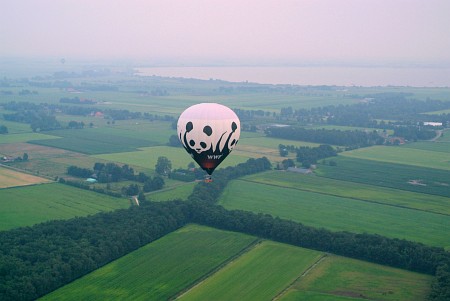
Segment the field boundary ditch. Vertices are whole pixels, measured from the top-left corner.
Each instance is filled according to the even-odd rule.
[[[206,280],[226,266],[245,254],[252,250],[264,241],[264,239],[257,238],[247,246],[237,253],[209,271],[202,276],[196,280],[190,285],[183,289],[179,292],[173,296],[169,297],[168,300],[176,300],[181,297],[192,289],[202,284]]]
[[[328,255],[329,254],[325,253],[324,254],[312,264],[305,270],[296,278],[285,288],[273,298],[272,297],[272,301],[280,300],[278,299],[283,296],[286,292],[290,290],[298,280],[304,277],[312,270],[324,260]]]
[[[247,182],[264,185],[276,187],[307,192],[315,193],[323,195],[338,197],[345,198],[358,201],[375,204],[388,206],[393,207],[418,211],[434,214],[446,216],[450,216],[450,214],[443,213],[426,210],[399,205],[395,205],[376,201],[362,199],[355,197],[346,196],[342,196],[337,194],[321,192],[309,189],[299,188],[288,187],[281,185],[261,182],[253,180],[240,178],[238,181],[242,181]],[[361,184],[357,182],[347,181],[352,183]],[[400,189],[399,190],[411,192],[411,191]],[[421,193],[419,192],[412,192],[415,193]]]

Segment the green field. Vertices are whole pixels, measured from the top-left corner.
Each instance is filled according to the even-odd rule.
[[[335,231],[346,231],[360,233],[374,233],[393,238],[401,238],[434,246],[439,246],[450,248],[450,239],[448,232],[450,225],[450,216],[368,202],[347,198],[306,191],[285,187],[279,187],[240,180],[233,180],[226,188],[219,201],[221,205],[228,209],[237,209],[273,215],[281,218],[293,220],[310,226],[321,227]]]
[[[88,191],[56,183],[45,184],[5,189],[0,189],[0,230],[8,230],[16,227],[27,226],[47,221],[58,219],[67,219],[79,216],[85,216],[103,211],[109,211],[122,208],[127,208],[130,204],[129,200],[122,198],[114,198],[106,195]]]
[[[0,144],[5,144],[14,143],[25,142],[33,140],[37,140],[35,141],[41,140],[50,141],[55,139],[59,141],[59,137],[45,134],[37,133],[18,133],[16,134],[12,134],[0,135]]]
[[[405,165],[393,163],[362,159],[344,156],[339,156],[332,159],[337,163],[337,166],[320,165],[315,173],[320,176],[341,180],[392,188],[443,196],[450,197],[450,172],[446,170],[421,167],[412,165]]]
[[[42,300],[166,300],[193,284],[222,264],[240,252],[255,241],[255,237],[233,232],[223,231],[196,225],[190,225],[172,233],[125,256],[47,295]]]
[[[8,128],[8,132],[9,134],[28,133],[32,132],[32,130],[29,124],[22,123],[16,122],[8,121],[1,119],[2,117],[3,112],[0,109],[0,125],[3,125],[7,127]]]
[[[352,259],[330,255],[325,258],[304,277],[295,282],[293,286],[279,299],[282,301],[311,301],[354,300],[426,300],[430,287],[432,277],[427,275],[419,274],[389,267]]]
[[[449,152],[435,151],[403,147],[376,146],[366,148],[362,148],[342,153],[342,156],[345,156],[355,158],[371,160],[400,164],[411,165],[430,168],[442,169],[450,171],[450,156]]]
[[[450,143],[446,142],[413,142],[415,143],[410,143],[402,145],[401,147],[406,148],[410,148],[423,150],[436,152],[440,152],[447,153],[449,157],[450,155]]]
[[[321,254],[320,252],[309,250],[270,241],[264,241],[198,285],[179,298],[179,300],[252,300],[258,301],[263,300],[273,300],[280,292],[297,278],[309,267],[320,258]]]
[[[187,168],[189,163],[194,161],[183,147],[154,146],[156,147],[149,147],[141,148],[137,151],[109,154],[96,155],[95,157],[110,161],[120,162],[126,164],[140,166],[146,168],[154,169],[157,162],[158,157],[163,156],[167,157],[171,161],[173,169],[180,168]],[[223,168],[229,166],[234,166],[240,163],[246,162],[249,158],[247,157],[241,156],[236,152],[232,152],[222,163],[218,168]]]
[[[187,199],[192,192],[196,184],[198,183],[194,182],[190,182],[188,183],[184,183],[176,185],[173,186],[168,188],[161,191],[157,191],[149,193],[146,194],[146,198],[147,200],[156,201],[166,201],[178,199],[184,200]]]
[[[84,129],[47,131],[47,133],[57,136],[62,137],[61,139],[42,140],[30,141],[30,142],[35,144],[63,149],[86,154],[94,154],[111,153],[135,150],[140,147],[149,146],[153,145],[153,143],[147,140],[131,137],[124,135],[118,135],[110,133],[107,127],[100,129]]]
[[[244,178],[247,181],[276,186],[297,189],[297,190],[314,192],[327,195],[331,195],[371,202],[414,209],[448,215],[450,216],[450,198],[439,196],[396,189],[346,181],[335,179],[282,171],[272,171],[264,173],[248,176]]]

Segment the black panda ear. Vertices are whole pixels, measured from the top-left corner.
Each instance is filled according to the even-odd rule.
[[[233,133],[237,128],[237,124],[234,122],[233,121],[231,126]]]
[[[206,125],[203,129],[203,131],[207,136],[211,136],[213,131],[212,132],[212,128],[210,126]]]
[[[189,121],[186,125],[186,131],[189,132],[193,129],[193,123]]]

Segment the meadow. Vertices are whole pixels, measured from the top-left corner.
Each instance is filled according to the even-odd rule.
[[[412,165],[422,167],[440,169],[450,171],[450,155],[448,152],[424,150],[423,148],[394,147],[388,146],[371,146],[373,147],[363,148],[345,152],[341,154],[343,156],[362,159],[386,162],[399,164]]]
[[[190,182],[188,183],[179,183],[170,187],[168,187],[158,191],[147,193],[145,195],[147,200],[154,201],[167,201],[179,199],[183,200],[187,199],[192,192],[197,182]]]
[[[305,175],[292,172],[278,171],[271,171],[265,173],[248,176],[241,179],[246,181],[270,185],[274,186],[290,188],[299,190],[354,199],[364,201],[431,212],[450,216],[449,198],[439,196],[396,189],[371,185],[315,176],[316,175]]]
[[[430,276],[378,265],[362,261],[332,255],[328,255],[316,266],[303,277],[299,279],[278,299],[282,301],[316,301],[320,300],[324,301],[365,300],[425,300],[430,289],[431,280]]]
[[[184,148],[180,147],[160,146],[156,146],[154,147],[145,147],[141,148],[137,151],[119,153],[95,155],[95,157],[105,160],[119,162],[126,164],[138,166],[145,168],[154,169],[158,159],[158,157],[163,156],[167,157],[171,161],[173,169],[182,168],[186,169],[189,163],[195,161],[186,152]],[[240,156],[238,152],[232,152],[222,163],[218,168],[223,168],[229,166],[234,166],[237,164],[247,161],[249,157]]]
[[[317,175],[329,178],[378,186],[387,187],[398,189],[447,197],[450,197],[450,174],[447,170],[430,168],[371,160],[362,159],[346,156],[339,156],[332,159],[337,163],[337,166],[321,165],[315,172]]]
[[[88,154],[95,154],[110,153],[136,150],[138,147],[151,146],[151,142],[143,139],[108,133],[107,127],[100,129],[84,129],[62,130],[49,131],[48,133],[52,135],[62,137],[61,139],[39,140],[33,140],[28,142],[40,145],[58,148],[81,153]]]
[[[186,288],[193,285],[214,270],[237,255],[254,242],[256,238],[243,234],[218,230],[196,225],[190,225],[169,234],[77,280],[45,296],[38,300],[140,300],[167,300]]]
[[[88,191],[57,183],[37,185],[4,189],[0,189],[0,231],[11,229],[17,227],[29,226],[43,222],[58,219],[67,219],[79,216],[85,216],[104,211],[110,211],[123,208],[128,208],[130,205],[130,200],[123,198],[114,198],[106,195]]]
[[[410,148],[429,151],[447,153],[450,158],[450,141],[446,142],[442,141],[438,142],[434,142],[422,141],[421,142],[417,142],[405,144],[400,147],[405,148]]]
[[[309,250],[270,241],[264,241],[247,252],[178,298],[177,300],[245,300],[273,300],[280,292],[297,278],[315,262],[321,257],[321,253],[316,251]]]
[[[47,134],[26,132],[28,133],[21,133],[13,134],[1,135],[0,138],[0,144],[5,144],[16,143],[25,142],[33,140],[37,141],[40,140],[47,140],[49,141],[55,139],[60,139],[60,137],[55,136]]]
[[[5,188],[19,186],[23,186],[36,184],[49,182],[49,180],[44,178],[20,172],[0,166],[0,189]]]
[[[435,246],[450,248],[450,238],[447,233],[450,226],[450,216],[410,209],[363,201],[355,199],[300,190],[293,188],[255,183],[242,180],[235,180],[228,184],[219,200],[219,204],[228,209],[237,209],[272,215],[291,220],[315,227],[321,227],[335,231],[347,231],[357,233],[368,233],[379,234],[387,237],[405,239]]]

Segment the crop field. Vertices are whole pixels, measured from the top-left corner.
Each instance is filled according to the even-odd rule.
[[[58,176],[66,176],[67,168],[68,166],[73,165],[86,168],[92,168],[95,162],[100,162],[105,163],[106,161],[93,157],[88,156],[84,154],[78,153],[56,148],[26,143],[14,143],[10,144],[0,144],[0,154],[2,154],[14,157],[22,156],[25,151],[29,156],[29,160],[20,162],[8,163],[15,167],[35,173],[37,172],[41,175],[49,176],[53,177]]]
[[[188,198],[188,197],[192,192],[194,188],[197,183],[195,182],[188,182],[190,183],[186,183],[175,185],[166,189],[149,193],[146,194],[146,198],[147,200],[156,201],[167,201],[171,200],[180,199],[184,200]]]
[[[201,283],[190,290],[179,298],[179,300],[258,300],[271,300],[298,277],[321,257],[321,252],[310,250],[270,241],[263,241],[248,252],[244,254]]]
[[[96,158],[100,158],[105,160],[119,162],[132,165],[139,166],[146,168],[154,169],[157,162],[158,157],[163,156],[167,157],[171,161],[173,169],[178,168],[186,168],[189,163],[195,161],[186,152],[184,148],[180,147],[158,146],[153,147],[147,147],[141,148],[137,151],[120,153],[109,154],[95,155]],[[229,166],[234,166],[240,163],[247,161],[249,157],[240,156],[238,152],[232,152],[222,163],[218,168],[223,168]]]
[[[59,148],[72,151],[88,154],[96,154],[120,152],[135,150],[140,147],[149,146],[153,145],[150,141],[142,139],[117,135],[107,133],[105,129],[79,129],[77,130],[64,130],[48,131],[53,135],[62,137],[61,139],[43,140],[29,141],[35,144]]]
[[[41,300],[162,300],[167,300],[186,288],[192,285],[225,262],[237,255],[255,241],[255,237],[233,232],[223,231],[196,225],[190,225],[169,234],[77,280],[45,296]]]
[[[22,186],[49,182],[49,180],[44,178],[20,172],[6,168],[0,166],[0,188],[5,188],[17,186]]]
[[[389,205],[414,209],[441,214],[450,215],[450,198],[439,196],[396,189],[365,184],[338,180],[329,178],[319,177],[312,175],[305,175],[292,172],[278,171],[272,171],[268,172],[244,177],[242,180],[280,187],[285,187],[300,190],[336,196]]]
[[[440,152],[447,153],[449,157],[449,161],[450,159],[450,143],[448,142],[413,142],[415,143],[410,143],[402,145],[401,147],[406,148],[418,149],[423,150],[436,152]]]
[[[448,197],[450,197],[450,174],[447,170],[428,168],[410,165],[405,165],[378,161],[370,160],[365,160],[351,157],[339,156],[333,159],[337,164],[337,166],[322,165],[314,172],[320,176],[341,180],[399,189]]]
[[[30,226],[34,224],[57,219],[67,219],[79,216],[85,216],[103,211],[109,211],[121,208],[126,208],[130,205],[129,200],[122,198],[114,198],[109,196],[72,187],[56,183],[29,186],[4,189],[0,189],[0,230],[6,230],[23,226]]]
[[[371,146],[373,147],[362,148],[342,153],[342,156],[363,159],[401,164],[418,166],[430,168],[442,169],[450,171],[450,155],[448,152],[436,151],[432,151],[420,149],[401,147],[377,146]]]
[[[39,140],[47,140],[49,141],[55,139],[59,139],[59,137],[45,134],[37,133],[33,133],[29,132],[31,133],[22,133],[12,134],[0,135],[0,144],[18,143],[23,142],[34,140],[38,141]]]
[[[375,203],[371,203],[354,199],[300,190],[287,187],[279,187],[240,180],[233,180],[226,188],[219,201],[222,206],[228,209],[237,209],[273,215],[281,218],[293,220],[310,226],[326,228],[335,231],[347,231],[357,233],[374,233],[389,237],[405,239],[424,243],[430,245],[450,248],[450,239],[448,232],[450,225],[450,216]]]
[[[0,111],[0,125],[3,125],[7,127],[8,129],[8,133],[10,134],[27,133],[32,132],[32,130],[29,124],[22,123],[16,122],[8,121],[1,119],[1,117],[3,113],[4,112]]]
[[[436,141],[440,142],[450,142],[450,129],[448,129],[443,131],[443,135]]]
[[[366,262],[332,255],[328,255],[304,277],[297,280],[293,285],[279,300],[284,301],[311,301],[355,300],[425,300],[429,292],[432,277],[427,275],[420,274]]]

